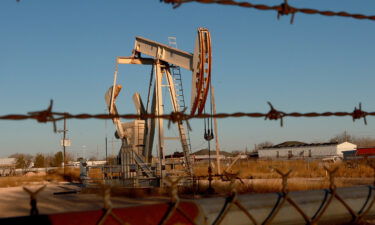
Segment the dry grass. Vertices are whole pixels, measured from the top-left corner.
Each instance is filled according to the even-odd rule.
[[[256,161],[250,160],[244,160],[236,163],[228,172],[233,173],[237,173],[244,183],[237,180],[235,184],[236,190],[240,193],[259,193],[276,192],[281,190],[281,182],[280,175],[274,171],[274,167],[285,172],[292,169],[288,183],[288,189],[292,191],[318,189],[326,188],[329,186],[328,177],[324,168],[324,164],[320,161],[307,162],[302,160],[276,161],[272,161],[260,160]],[[336,186],[341,187],[373,184],[374,170],[363,161],[361,162],[356,162],[354,166],[344,162],[337,164],[327,164],[325,165],[332,168],[338,166],[339,168],[336,174]],[[20,186],[30,184],[36,184],[46,182],[57,182],[61,181],[80,182],[79,172],[79,168],[67,168],[64,175],[63,169],[58,169],[52,173],[41,176],[0,177],[0,187],[5,187]],[[168,196],[168,190],[164,188],[135,188],[113,187],[112,194],[116,196],[125,196],[139,198],[149,196]],[[208,186],[208,180],[202,180],[194,187],[180,187],[180,194],[204,194]],[[216,177],[213,182],[213,186],[217,194],[228,194],[231,190],[230,182],[225,182]],[[196,163],[194,170],[196,176],[207,176],[207,164],[203,163]],[[90,169],[88,176],[94,180],[97,179],[97,183],[101,183],[103,176],[101,169]],[[100,186],[93,188],[88,188],[82,191],[82,193],[100,193]]]
[[[374,177],[374,172],[372,168],[367,165],[365,161],[356,161],[354,166],[344,162],[333,164],[334,163],[324,164],[320,161],[307,162],[303,160],[274,161],[270,160],[244,160],[236,163],[228,172],[233,173],[239,173],[239,177],[244,178],[258,178],[262,179],[277,178],[281,177],[273,170],[276,168],[285,172],[292,170],[290,177],[313,178],[326,177],[326,172],[324,166],[331,168],[338,166],[339,168],[336,174],[337,177]],[[208,176],[207,168],[207,164],[196,164],[194,171],[196,176]],[[214,168],[214,173],[217,173]]]
[[[242,184],[238,179],[233,185],[229,182],[224,182],[220,180],[214,180],[212,184],[216,194],[225,195],[231,192],[235,188],[238,193],[261,193],[280,192],[282,189],[281,179],[253,179],[251,180],[243,180]],[[329,182],[328,178],[292,178],[288,180],[287,190],[292,191],[298,191],[309,190],[324,189],[329,188]],[[335,181],[335,185],[338,187],[346,187],[360,185],[369,185],[373,184],[373,178],[337,178]],[[208,188],[208,180],[202,180],[193,188],[187,188],[185,187],[180,189],[180,193],[185,195],[193,193],[196,194],[205,194]]]
[[[103,179],[104,176],[102,170],[99,168],[91,168],[88,173],[88,176],[92,179]]]
[[[339,168],[336,174],[336,181],[335,183],[337,187],[343,187],[359,185],[368,185],[373,183],[374,170],[364,162],[356,162],[354,166],[346,163],[330,164],[324,164],[320,161],[307,162],[302,160],[276,161],[267,161],[263,160],[253,161],[244,160],[237,162],[229,172],[232,173],[238,173],[238,177],[242,178],[244,183],[237,180],[235,184],[236,190],[240,193],[265,193],[281,191],[281,180],[280,174],[276,173],[275,168],[280,170],[286,172],[292,169],[288,183],[288,190],[293,191],[321,189],[329,187],[329,181],[324,166],[331,168],[338,166]],[[168,196],[168,190],[161,188],[135,188],[113,187],[112,192],[113,195],[139,198],[149,196]],[[208,180],[201,180],[193,187],[179,187],[180,194],[187,196],[194,194],[205,194],[208,187]],[[220,195],[224,195],[230,192],[232,187],[229,182],[222,181],[216,176],[213,185],[216,193]],[[207,163],[196,163],[194,170],[196,176],[207,176]],[[89,176],[93,178],[101,178],[102,174],[100,170],[90,170]],[[88,189],[83,192],[100,193],[97,187],[92,189]],[[174,168],[178,170],[184,168]],[[169,168],[168,172],[173,172]]]
[[[0,177],[0,187],[13,187],[20,186],[37,183],[42,183],[46,181],[47,180],[43,177],[45,176],[34,176],[30,177],[20,176],[17,176],[13,177]]]
[[[0,177],[0,187],[12,187],[28,185],[33,184],[41,184],[49,182],[58,182],[62,181],[75,182],[80,182],[79,171],[79,169],[73,168],[66,168],[66,171],[64,176],[64,172],[62,168],[61,168],[47,174],[37,175],[39,174],[31,175],[27,176],[27,175],[20,176],[6,177]]]
[[[307,162],[303,160],[273,161],[269,160],[244,160],[238,162],[227,172],[237,174],[239,178],[243,179],[243,183],[237,180],[234,186],[239,193],[264,193],[281,191],[281,176],[274,170],[277,169],[285,173],[292,170],[288,180],[288,190],[293,191],[308,190],[328,188],[329,186],[328,174],[324,168],[324,166],[330,169],[338,167],[335,177],[335,185],[338,187],[344,187],[360,185],[370,185],[374,183],[374,170],[369,166],[367,161],[344,162],[336,163],[322,163],[322,161],[317,161]],[[224,182],[215,176],[212,186],[218,194],[230,193],[231,189],[230,182]],[[195,189],[184,190],[183,193],[191,192],[204,193],[208,187],[208,180],[201,180]],[[197,176],[208,176],[207,164],[197,164],[194,171]],[[216,173],[215,168],[212,173]]]

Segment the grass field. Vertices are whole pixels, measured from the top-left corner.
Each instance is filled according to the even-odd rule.
[[[373,162],[363,161],[332,163],[324,163],[318,160],[310,162],[302,160],[287,160],[283,161],[261,160],[243,160],[238,162],[230,169],[226,171],[231,174],[237,174],[237,178],[234,184],[234,186],[239,193],[260,193],[281,191],[281,176],[274,170],[277,169],[285,173],[292,169],[288,181],[288,190],[293,191],[318,189],[329,188],[329,177],[324,167],[326,167],[331,170],[338,167],[335,177],[335,185],[338,187],[344,187],[360,185],[372,185],[374,181],[375,170],[368,164]],[[215,177],[212,185],[217,193],[228,193],[231,189],[230,182],[221,182],[219,177]],[[197,164],[194,171],[196,176],[208,176],[207,164]],[[208,181],[201,181],[195,191],[199,193],[204,192],[208,186]],[[213,169],[213,174],[217,173],[216,169]],[[225,170],[225,165],[222,170]]]
[[[324,163],[318,160],[310,162],[307,162],[303,160],[287,160],[283,161],[261,160],[243,160],[238,162],[227,172],[232,173],[238,173],[239,178],[248,178],[252,179],[257,178],[261,179],[276,178],[281,178],[275,171],[275,168],[285,172],[292,170],[292,172],[289,177],[312,178],[326,177],[327,175],[324,166],[331,168],[339,167],[335,177],[348,177],[352,178],[363,177],[374,177],[374,170],[369,166],[367,161],[346,162],[334,163]],[[196,164],[194,170],[195,175],[200,176],[208,176],[207,164]],[[213,173],[216,173],[216,169],[213,169]],[[222,170],[226,168],[225,164]]]
[[[234,186],[239,193],[256,193],[275,192],[281,190],[281,176],[274,170],[277,169],[285,173],[290,170],[292,170],[288,180],[288,190],[293,191],[329,188],[329,178],[323,166],[331,168],[339,167],[335,176],[335,185],[338,187],[343,187],[359,185],[370,185],[374,183],[374,170],[367,164],[370,162],[362,161],[346,163],[348,162],[324,164],[320,161],[316,161],[308,162],[301,160],[273,161],[269,160],[243,160],[237,162],[231,169],[226,171],[230,174],[236,174],[237,180],[232,184],[228,181],[223,181],[220,177],[215,176],[212,184],[217,194],[225,194],[231,191]],[[63,181],[76,182],[80,182],[79,173],[79,168],[70,169],[68,167],[64,176],[62,168],[49,174],[28,176],[4,177],[0,177],[0,187],[8,187],[21,186],[33,184],[41,184],[47,182],[58,182]],[[207,163],[196,163],[194,169],[195,175],[201,177],[196,183],[194,187],[180,187],[180,193],[185,194],[200,194],[204,193],[208,186],[207,178],[203,178],[208,175]],[[120,187],[113,189],[116,195],[135,196],[139,197],[142,196],[155,195],[155,190],[151,192],[145,188],[145,191],[139,190],[135,191],[125,188]],[[103,174],[100,169],[93,169],[89,171],[89,176],[94,179],[94,183],[102,183]],[[168,191],[159,190],[156,192],[164,196]],[[216,168],[213,168],[213,174],[216,174]],[[223,165],[221,170],[225,170],[225,165]]]
[[[73,168],[75,169],[67,168],[66,171],[65,176],[63,169],[62,170],[61,168],[57,170],[47,174],[44,173],[40,174],[35,174],[29,173],[23,176],[0,177],[0,187],[12,187],[29,185],[36,184],[41,184],[51,182],[59,182],[63,181],[76,182],[80,182],[79,173],[79,169]]]

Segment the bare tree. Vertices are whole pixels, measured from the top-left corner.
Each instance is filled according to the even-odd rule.
[[[353,142],[353,136],[349,134],[345,131],[337,135],[330,139],[330,142],[336,142],[340,143],[348,141],[346,142]]]
[[[331,142],[336,142],[341,143],[347,141],[357,145],[357,147],[375,147],[375,138],[365,137],[359,137],[352,135],[349,134],[345,131],[337,135],[330,139]]]
[[[262,142],[258,144],[255,145],[255,147],[254,151],[256,151],[260,149],[268,147],[272,147],[274,144],[272,142],[268,141],[263,141],[265,142]]]

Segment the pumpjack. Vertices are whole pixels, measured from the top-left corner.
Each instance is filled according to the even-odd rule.
[[[178,67],[188,70],[192,72],[192,77],[190,111],[190,115],[198,115],[203,113],[209,91],[211,84],[211,41],[210,32],[205,28],[198,28],[197,35],[193,54],[188,52],[141,37],[136,37],[133,50],[131,56],[127,57],[116,57],[116,68],[114,73],[113,86],[109,88],[105,95],[105,101],[110,115],[119,115],[116,105],[116,100],[122,88],[122,84],[117,84],[118,69],[120,64],[128,64],[151,65],[152,69],[146,107],[143,102],[139,93],[133,94],[133,101],[135,105],[137,114],[139,118],[130,122],[121,122],[120,117],[113,117],[113,122],[116,128],[115,136],[121,140],[121,147],[118,156],[122,179],[127,186],[162,186],[166,174],[165,165],[166,167],[165,152],[164,119],[159,117],[153,118],[144,117],[141,115],[154,115],[158,116],[163,115],[163,93],[163,86],[167,86],[173,112],[180,112],[186,109],[181,109],[181,105],[179,99],[179,84],[171,72],[171,69]],[[185,173],[187,177],[193,176],[193,166],[188,142],[186,132],[188,125],[186,121],[180,121],[170,125],[176,126],[179,133],[179,139],[184,157],[183,162]],[[153,157],[152,153],[155,146],[156,148],[157,157]],[[154,139],[156,133],[157,135],[157,142],[154,147]],[[167,85],[162,85],[164,78],[166,81]]]

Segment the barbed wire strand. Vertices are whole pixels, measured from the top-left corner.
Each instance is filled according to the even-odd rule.
[[[188,120],[195,118],[197,119],[212,118],[216,118],[220,119],[232,117],[233,118],[247,117],[254,118],[263,118],[266,120],[280,120],[280,125],[283,126],[283,117],[306,117],[310,118],[317,117],[341,117],[348,116],[352,117],[353,121],[360,119],[364,119],[365,126],[367,123],[366,116],[375,116],[375,112],[369,112],[363,111],[361,103],[359,103],[359,108],[355,107],[352,112],[325,112],[321,113],[315,112],[304,113],[296,112],[288,113],[275,109],[273,105],[269,102],[270,110],[266,113],[258,113],[260,112],[248,113],[244,112],[228,113],[206,114],[191,115],[184,112],[173,112],[169,114],[159,115],[146,113],[141,115],[135,114],[89,114],[85,113],[79,114],[73,114],[66,112],[62,113],[52,111],[53,102],[51,99],[49,107],[46,110],[31,112],[27,114],[12,114],[0,116],[0,120],[25,120],[32,119],[42,123],[52,122],[54,131],[56,133],[56,121],[67,119],[112,119],[116,118],[129,119],[153,119],[160,118],[168,120],[173,123],[185,121],[188,125]]]
[[[298,13],[310,14],[311,15],[318,14],[324,16],[335,16],[344,17],[362,20],[371,20],[375,21],[375,15],[369,15],[371,16],[360,14],[354,13],[350,13],[343,11],[336,12],[332,11],[323,11],[315,9],[307,8],[297,8],[290,5],[287,0],[285,0],[281,5],[270,6],[262,4],[255,4],[248,2],[239,2],[231,0],[159,0],[162,2],[173,5],[173,8],[177,8],[183,4],[191,2],[196,2],[204,4],[216,4],[237,6],[247,8],[251,8],[259,10],[266,11],[272,10],[277,12],[277,17],[279,20],[280,16],[288,15],[292,15],[290,23],[293,23],[295,14]]]

